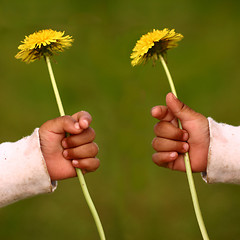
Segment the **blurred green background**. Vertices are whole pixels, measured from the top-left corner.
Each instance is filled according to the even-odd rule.
[[[99,157],[101,161],[101,166],[98,171],[86,176],[87,183],[103,223],[107,238],[112,240],[201,239],[201,237],[195,217],[185,174],[157,167],[151,160],[152,152],[153,127],[156,122],[150,115],[150,108],[159,104],[165,104],[165,96],[169,91],[168,82],[159,62],[154,68],[151,63],[139,67],[131,68],[129,56],[136,42],[142,35],[153,29],[174,28],[185,36],[178,48],[168,52],[168,63],[175,82],[179,97],[192,108],[221,122],[226,122],[233,125],[239,125],[240,53],[240,2],[235,0],[219,1],[195,0],[169,1],[155,0],[118,0],[110,1],[44,0],[40,1],[28,0],[20,1],[0,0],[0,84],[0,104],[1,116],[0,121],[1,141],[15,141],[29,134],[47,120],[59,116],[51,87],[46,65],[42,60],[28,65],[19,61],[14,58],[18,46],[25,36],[41,29],[51,28],[72,35],[75,41],[72,47],[55,58],[53,67],[66,112],[70,114],[80,110],[88,110],[94,118],[92,125],[97,134],[96,141],[100,148]],[[84,199],[77,179],[61,181],[55,193],[34,197],[0,209],[0,239],[19,239],[97,240],[98,236],[92,217]],[[239,239],[240,233],[240,187],[235,185],[207,185],[202,180],[200,174],[194,174],[202,212],[211,239]]]

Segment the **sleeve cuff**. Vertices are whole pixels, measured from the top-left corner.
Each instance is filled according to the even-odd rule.
[[[219,123],[215,122],[212,118],[208,118],[210,131],[210,144],[209,148],[207,169],[205,173],[202,173],[202,177],[205,182],[210,183],[229,183],[240,184],[240,149],[239,145],[240,141],[240,127],[231,126],[223,123]]]
[[[52,182],[48,173],[47,167],[41,151],[39,135],[38,129],[35,129],[31,136],[26,137],[14,143],[4,143],[0,145],[0,207],[7,205],[22,199],[44,193],[49,193],[54,191],[57,186],[57,182],[55,181]]]

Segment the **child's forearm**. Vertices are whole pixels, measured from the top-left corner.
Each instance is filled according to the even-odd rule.
[[[211,183],[231,183],[240,184],[240,126],[238,127],[216,122],[212,119],[208,118],[209,122],[210,132],[210,145],[209,149],[207,170],[203,177],[206,182]]]
[[[10,204],[19,200],[39,194],[44,193],[52,192],[56,187],[56,183],[52,183],[48,173],[44,159],[41,152],[39,140],[38,129],[36,129],[31,136],[26,137],[14,143],[2,143],[0,146],[0,207]]]

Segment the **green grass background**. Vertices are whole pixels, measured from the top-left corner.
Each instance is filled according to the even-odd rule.
[[[70,49],[55,57],[54,70],[66,112],[70,114],[80,110],[87,110],[94,116],[92,125],[97,134],[96,141],[100,148],[99,156],[102,166],[94,173],[86,175],[86,180],[93,199],[99,212],[108,240],[152,240],[165,239],[169,240],[202,239],[195,217],[185,174],[160,168],[151,162],[152,151],[151,142],[154,136],[153,127],[156,122],[150,115],[150,108],[159,104],[165,104],[165,95],[170,91],[166,77],[159,62],[154,68],[150,62],[144,66],[132,68],[129,57],[132,49],[140,36],[153,29],[174,28],[185,36],[177,49],[168,52],[168,63],[175,82],[179,97],[192,108],[219,121],[235,125],[239,125],[240,53],[240,2],[235,0],[200,0],[165,1],[159,0],[103,0],[80,1],[74,0],[44,0],[40,1],[30,0],[0,0],[0,7],[0,112],[0,141],[15,141],[29,134],[47,120],[59,116],[51,87],[46,65],[42,60],[28,65],[13,58],[20,42],[27,35],[41,29],[50,28],[71,34],[76,41]],[[55,193],[34,197],[0,209],[0,240],[22,239],[95,240],[98,236],[92,217],[84,200],[77,178],[61,181]],[[207,185],[202,180],[200,174],[194,174],[195,182],[204,219],[211,239],[239,239],[240,233],[240,188],[236,185]]]

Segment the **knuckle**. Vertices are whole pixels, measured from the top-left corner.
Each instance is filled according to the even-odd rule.
[[[155,133],[158,132],[159,124],[159,122],[155,124],[154,127],[154,131]]]
[[[156,136],[153,140],[152,146],[155,151],[157,152],[161,152],[161,151],[163,147],[163,141],[165,141],[161,138],[157,137]]]
[[[153,149],[157,151],[158,149],[159,142],[159,138],[157,137],[155,137],[152,142],[152,147],[155,148]]]
[[[156,165],[158,163],[159,159],[159,155],[155,153],[152,155],[152,160]]]
[[[157,125],[156,123],[154,127],[155,133],[159,132],[157,133],[161,132],[162,128],[164,127],[165,123],[164,121],[161,121],[157,123]]]
[[[159,123],[155,124],[154,128],[154,132],[157,136],[160,132],[161,126],[161,122],[157,122]]]
[[[173,138],[177,140],[181,140],[183,137],[183,131],[181,129],[177,128],[173,133]]]
[[[59,117],[64,121],[66,121],[70,119],[72,117],[68,115],[64,115],[64,116]]]
[[[83,110],[82,109],[79,113],[85,114],[89,114],[87,111]]]
[[[97,158],[93,159],[95,160],[94,168],[93,169],[95,170],[99,168],[100,164],[100,160]]]
[[[91,117],[90,113],[84,110],[83,110],[79,112],[81,116],[86,116],[90,118],[91,118]]]
[[[172,123],[171,123],[167,121],[161,121],[155,125],[154,128],[155,135],[159,137],[164,137],[168,136],[168,137],[172,134],[173,130],[173,126]]]
[[[96,135],[96,134],[93,128],[88,128],[88,134],[91,142],[92,141],[95,139]]]
[[[161,166],[163,163],[164,165],[165,160],[164,157],[162,153],[154,153],[152,156],[152,160],[156,165]]]
[[[93,142],[93,143],[90,144],[90,151],[93,155],[97,155],[99,150],[99,149],[97,144]]]
[[[185,108],[185,104],[181,102],[180,109],[179,108],[180,113],[182,110],[183,112]]]
[[[71,120],[71,116],[67,115],[63,116],[60,117],[63,122],[63,124],[69,124],[67,123]]]
[[[180,110],[180,112],[185,112],[189,111],[189,107],[185,104],[183,102]]]

